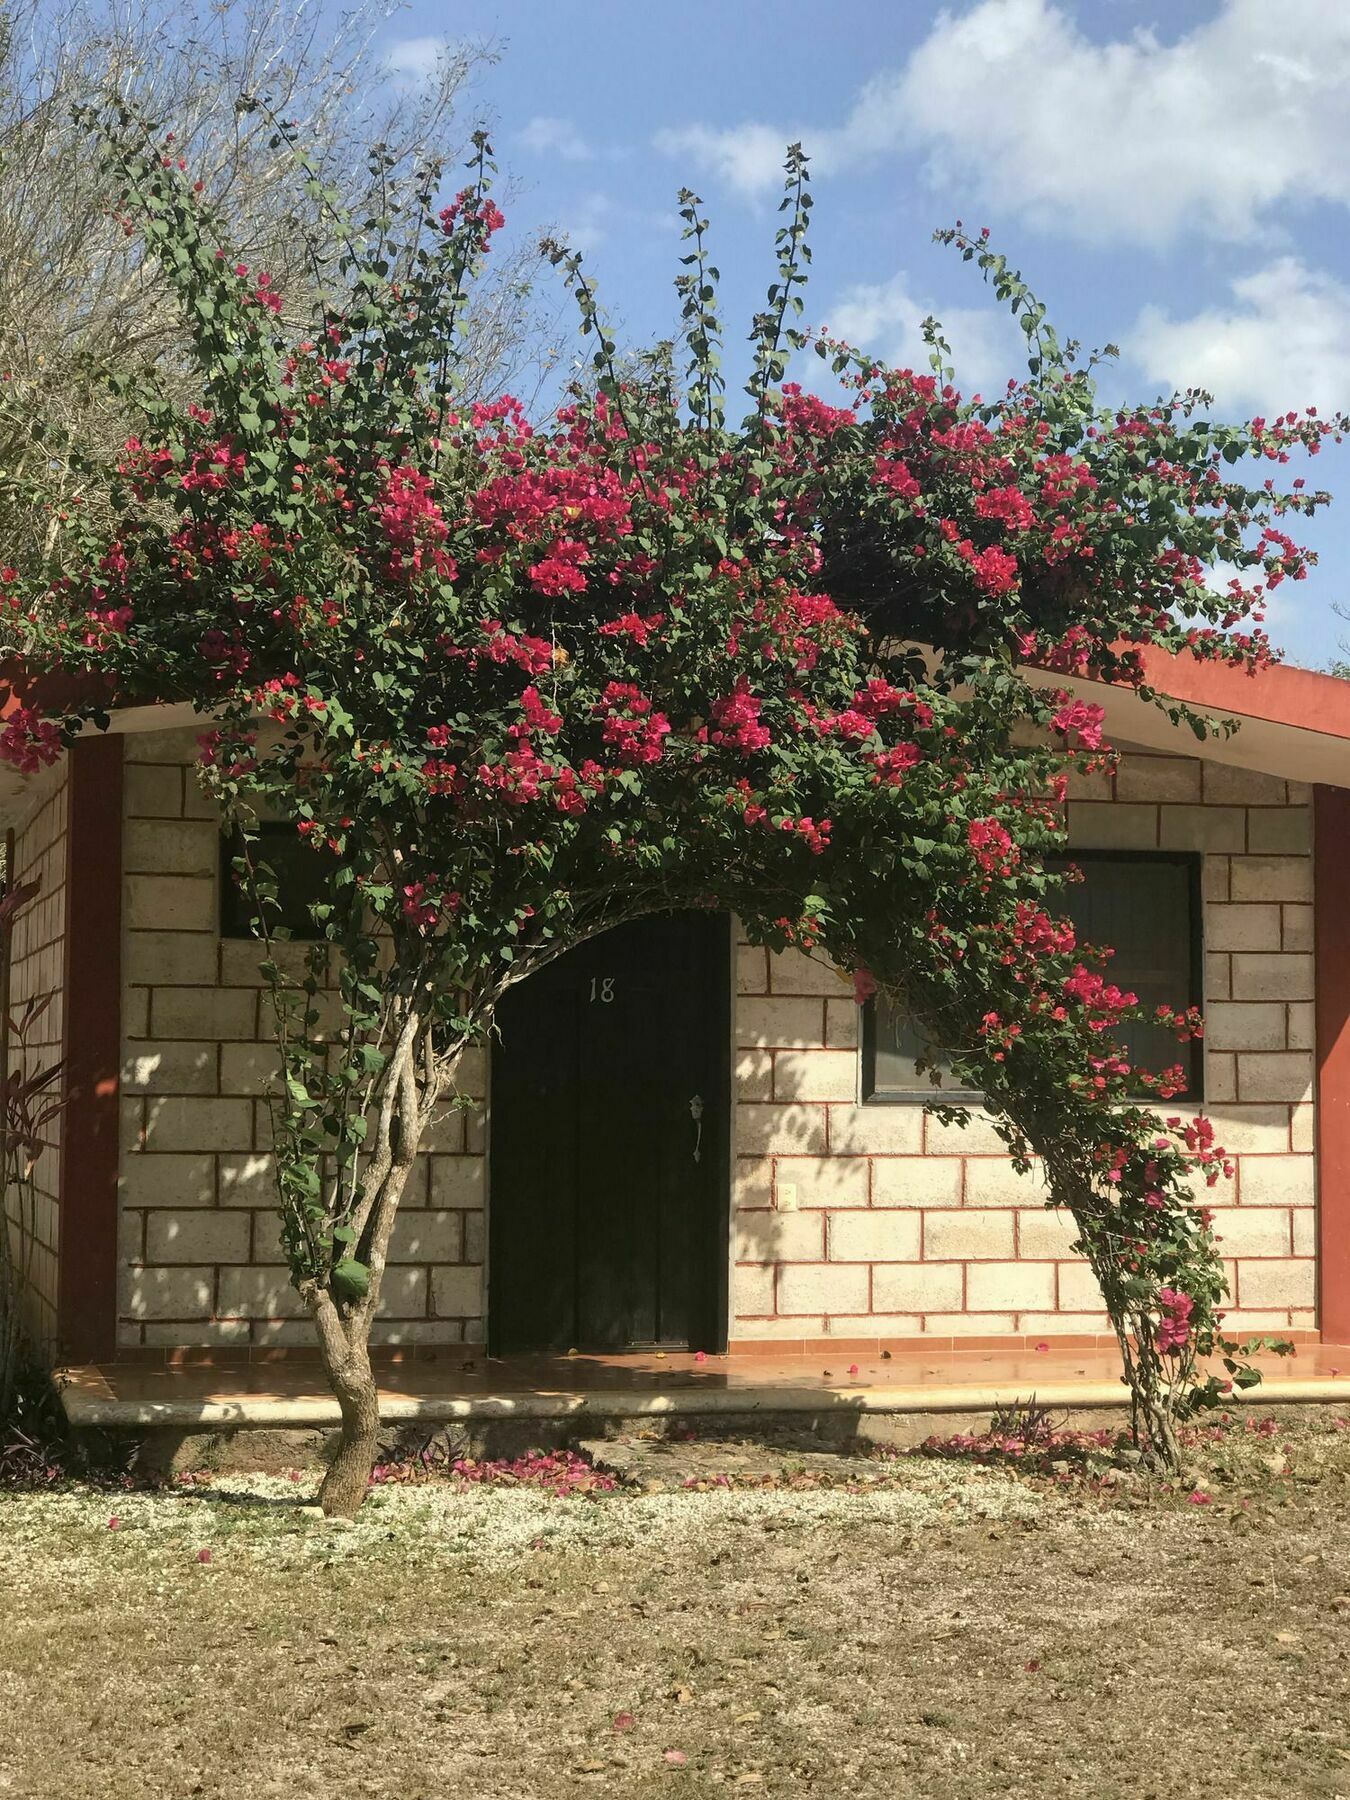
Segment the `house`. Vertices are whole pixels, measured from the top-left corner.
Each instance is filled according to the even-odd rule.
[[[400,1213],[376,1341],[423,1355],[439,1346],[486,1343],[489,1353],[680,1348],[779,1353],[863,1347],[1107,1343],[1108,1322],[1065,1217],[1046,1210],[1037,1176],[1016,1174],[974,1097],[964,1131],[929,1116],[902,1022],[859,1009],[838,975],[798,952],[775,956],[739,941],[729,918],[662,918],[601,938],[518,989],[503,1010],[501,1048],[464,1066],[469,1108],[450,1108],[436,1126]],[[168,708],[128,709],[38,777],[8,777],[3,796],[11,878],[43,884],[14,937],[8,977],[12,1008],[50,992],[37,1053],[65,1057],[70,1107],[52,1124],[36,1170],[40,1202],[32,1263],[41,1337],[68,1362],[260,1359],[311,1341],[279,1252],[268,1161],[266,998],[224,876],[219,825],[193,779],[194,725]],[[1350,683],[1288,666],[1247,674],[1182,658],[1152,678],[1205,711],[1242,720],[1236,736],[1198,742],[1131,695],[1078,683],[1105,706],[1111,740],[1128,744],[1116,775],[1077,779],[1069,803],[1070,839],[1088,874],[1079,904],[1120,949],[1114,978],[1148,996],[1203,1003],[1209,1022],[1193,1093],[1236,1161],[1236,1179],[1211,1195],[1231,1279],[1233,1328],[1350,1342]]]

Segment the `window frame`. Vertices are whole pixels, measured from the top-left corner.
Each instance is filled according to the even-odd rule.
[[[1203,883],[1204,851],[1095,847],[1067,849],[1044,859],[1048,870],[1094,863],[1170,865],[1185,869],[1190,913],[1188,994],[1182,1006],[1203,1009],[1205,994]],[[876,1004],[870,997],[860,1008],[860,1103],[866,1105],[931,1105],[938,1102],[975,1107],[983,1103],[982,1089],[935,1087],[917,1075],[914,1088],[903,1090],[876,1089]],[[1177,1096],[1178,1104],[1197,1105],[1204,1104],[1206,1065],[1204,1038],[1177,1044],[1178,1060],[1187,1070],[1189,1081],[1185,1094]],[[1146,1092],[1129,1096],[1131,1102],[1151,1102],[1155,1097]]]

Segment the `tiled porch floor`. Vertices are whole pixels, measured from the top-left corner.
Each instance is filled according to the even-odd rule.
[[[694,1357],[687,1354],[489,1358],[465,1346],[377,1368],[384,1419],[446,1421],[494,1417],[545,1418],[825,1412],[961,1411],[1031,1398],[1059,1406],[1101,1406],[1123,1402],[1117,1353],[1111,1349],[1051,1346],[1047,1350],[900,1346],[889,1355],[851,1351]],[[323,1425],[337,1420],[337,1408],[313,1359],[172,1368],[139,1362],[83,1366],[67,1371],[63,1400],[73,1424],[115,1426]],[[1350,1345],[1304,1343],[1291,1358],[1258,1358],[1267,1379],[1249,1397],[1257,1401],[1341,1401],[1350,1406]]]

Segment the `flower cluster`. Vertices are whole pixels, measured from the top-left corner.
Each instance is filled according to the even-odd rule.
[[[62,732],[57,721],[42,717],[33,707],[20,705],[7,713],[0,728],[0,758],[22,774],[32,775],[56,762],[63,748]]]
[[[762,702],[751,694],[747,677],[741,676],[732,693],[714,700],[711,707],[712,728],[706,731],[707,739],[715,744],[746,752],[763,750],[771,742],[771,733],[761,722]]]
[[[661,759],[664,741],[671,731],[670,722],[634,684],[614,681],[607,684],[593,711],[602,724],[602,741],[621,766],[634,767],[656,763]]]

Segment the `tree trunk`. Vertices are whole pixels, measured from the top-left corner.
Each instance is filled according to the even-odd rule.
[[[320,1329],[320,1344],[325,1370],[341,1410],[342,1424],[338,1448],[326,1472],[318,1496],[318,1503],[329,1517],[355,1518],[363,1502],[378,1449],[379,1413],[377,1391],[365,1342],[349,1342],[339,1326],[346,1352],[330,1361],[329,1334]]]
[[[300,1286],[315,1325],[323,1366],[341,1412],[342,1424],[338,1447],[321,1484],[318,1503],[329,1516],[353,1518],[362,1505],[378,1449],[379,1412],[378,1395],[370,1363],[369,1342],[383,1284],[388,1248],[400,1200],[434,1105],[458,1062],[458,1053],[421,1072],[419,1085],[418,1057],[423,1020],[412,1012],[401,1030],[399,1042],[385,1075],[390,1089],[380,1108],[378,1132],[367,1180],[370,1190],[364,1213],[356,1215],[356,1252],[368,1271],[365,1293],[340,1305],[327,1280],[314,1279]]]
[[[1137,1447],[1144,1448],[1152,1466],[1166,1473],[1179,1473],[1182,1461],[1175,1423],[1175,1405],[1180,1371],[1165,1372],[1149,1341],[1149,1321],[1123,1289],[1119,1271],[1101,1250],[1088,1256],[1121,1350],[1124,1380],[1131,1397],[1131,1435]],[[1090,1188],[1084,1183],[1076,1152],[1048,1138],[1035,1119],[1021,1120],[1014,1105],[1004,1110],[1042,1159],[1051,1193],[1059,1206],[1074,1218],[1086,1243],[1091,1244],[1096,1207]]]

